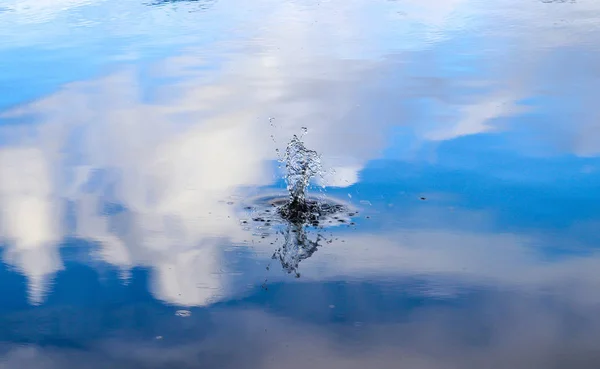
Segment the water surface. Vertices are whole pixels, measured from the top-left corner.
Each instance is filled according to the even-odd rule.
[[[600,3],[592,0],[565,1],[383,0],[276,1],[6,0],[0,7],[0,368],[280,368],[406,368],[425,369],[512,368],[600,368],[600,253],[600,116],[598,112],[600,73]],[[314,223],[281,218],[275,210],[289,199],[284,153],[295,134],[321,163],[305,190],[309,199],[341,207]]]

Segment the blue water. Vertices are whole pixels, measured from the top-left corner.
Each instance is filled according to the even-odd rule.
[[[0,0],[0,369],[43,368],[368,368],[461,369],[600,368],[600,116],[597,107],[600,96],[600,4],[596,1],[359,0],[295,1]],[[314,227],[262,219],[271,199],[287,198],[282,153],[294,135],[319,154],[323,173],[314,178],[308,193],[321,201],[343,205],[346,210]]]

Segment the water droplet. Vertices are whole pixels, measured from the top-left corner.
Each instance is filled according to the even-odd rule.
[[[321,168],[320,157],[315,151],[307,149],[302,141],[295,134],[287,147],[283,160],[286,167],[286,182],[288,191],[290,195],[291,204],[304,204],[306,197],[306,190],[311,178],[316,175],[321,173]]]

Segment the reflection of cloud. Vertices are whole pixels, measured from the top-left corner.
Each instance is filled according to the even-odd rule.
[[[587,1],[556,3],[506,1],[472,4],[465,11],[478,21],[471,26],[482,36],[467,38],[473,48],[482,47],[487,49],[471,54],[479,59],[476,63],[462,58],[458,62],[449,60],[459,68],[486,68],[487,72],[479,77],[469,77],[470,81],[490,90],[459,107],[450,121],[445,121],[422,134],[426,139],[439,140],[449,140],[461,136],[488,132],[505,128],[499,119],[511,117],[519,119],[519,114],[526,112],[534,116],[539,116],[539,123],[526,118],[518,129],[520,135],[526,132],[532,140],[547,142],[553,151],[573,153],[584,156],[596,155],[600,152],[595,133],[598,129],[598,115],[594,104],[597,99],[595,76],[600,55],[595,45],[600,22],[600,6],[598,2]],[[461,46],[457,41],[463,42],[462,37],[450,42],[452,46]],[[439,111],[449,110],[447,105],[440,104]],[[535,99],[536,103],[523,103],[527,99]],[[526,147],[519,147],[519,151],[527,151]]]
[[[60,192],[74,202],[77,235],[101,244],[98,256],[126,271],[136,265],[151,265],[155,274],[152,289],[160,299],[185,305],[204,305],[223,292],[223,280],[216,277],[219,264],[219,246],[229,241],[240,241],[244,239],[231,198],[245,193],[239,188],[266,185],[273,182],[270,162],[279,158],[274,148],[281,147],[304,126],[309,126],[308,143],[320,152],[326,165],[340,168],[336,175],[325,178],[325,183],[346,186],[356,182],[358,172],[368,160],[378,156],[383,143],[384,132],[373,124],[391,124],[364,120],[370,107],[356,108],[362,90],[356,88],[357,84],[370,86],[369,74],[378,64],[369,62],[344,62],[337,66],[311,52],[311,40],[320,34],[294,6],[286,5],[274,13],[287,15],[291,21],[264,32],[264,44],[248,51],[243,58],[223,66],[223,71],[207,82],[205,72],[195,69],[201,58],[193,53],[161,62],[153,78],[177,78],[174,83],[142,91],[136,70],[127,70],[93,81],[73,83],[55,94],[2,114],[5,119],[39,117],[39,123],[21,137],[19,128],[6,128],[0,134],[18,144],[34,145],[42,157],[53,158],[66,147],[65,160],[45,163],[59,176]],[[31,133],[40,130],[58,132],[49,146],[43,134]],[[337,35],[331,41],[320,36],[319,49],[335,43]],[[308,70],[322,72],[322,78],[311,80]],[[297,46],[306,45],[304,58],[297,58]],[[112,212],[103,210],[111,204],[118,204],[121,210]],[[148,102],[148,96],[160,97],[157,103]],[[345,127],[352,127],[350,133],[338,134]],[[45,204],[56,201],[48,195]],[[27,169],[29,159],[21,163]],[[56,230],[55,238],[63,236]],[[204,283],[206,290],[197,289]],[[291,39],[296,45],[290,49]],[[194,277],[186,281],[192,271]]]
[[[153,293],[160,298],[167,302],[185,306],[203,305],[222,297],[223,283],[221,279],[225,277],[221,268],[220,252],[219,248],[223,244],[209,245],[203,245],[192,250],[177,253],[154,265],[155,279],[151,287]]]
[[[18,19],[19,22],[28,23],[34,23],[47,21],[60,14],[79,7],[87,6],[104,1],[105,0],[8,0],[3,2],[3,9],[11,13],[4,16],[11,16]]]
[[[4,238],[10,246],[5,255],[6,260],[21,270],[29,279],[29,296],[32,303],[41,303],[48,277],[62,267],[57,247],[62,237],[61,225],[61,218],[63,213],[55,192],[48,159],[39,148],[30,148],[7,148],[0,150],[0,219],[0,237]]]
[[[445,126],[436,127],[428,131],[424,132],[424,138],[435,141],[449,140],[463,136],[488,132],[498,129],[492,125],[490,121],[494,119],[517,115],[520,112],[526,110],[516,105],[517,96],[492,96],[472,104],[466,105],[459,109],[459,118],[456,123]]]
[[[302,262],[302,281],[316,281],[332,280],[357,281],[419,276],[431,282],[431,294],[444,294],[468,288],[498,288],[533,292],[544,291],[561,295],[568,295],[569,299],[578,302],[596,304],[599,300],[593,292],[600,287],[600,253],[564,256],[556,260],[547,261],[537,245],[541,242],[539,237],[507,234],[473,233],[462,231],[438,231],[413,229],[409,231],[355,234],[351,232],[336,235],[336,241],[321,248],[315,256]],[[255,251],[267,256],[271,250],[267,245],[275,240],[273,235],[263,246],[253,245]]]
[[[565,368],[581,369],[596,368],[600,363],[596,348],[600,323],[594,313],[582,318],[577,315],[585,311],[569,306],[556,305],[517,294],[506,295],[496,294],[479,301],[480,310],[456,309],[446,306],[423,306],[410,311],[396,311],[400,323],[372,324],[324,325],[304,324],[296,320],[254,311],[228,310],[212,316],[216,329],[203,338],[169,344],[173,337],[165,336],[162,340],[153,342],[147,339],[127,340],[121,338],[105,339],[86,346],[85,350],[74,348],[59,348],[52,346],[9,346],[3,348],[6,353],[0,360],[0,367],[7,369],[27,368],[62,369],[78,368],[84,365],[92,369],[110,367],[129,368],[148,367],[152,368],[173,367],[189,368],[204,367],[247,369],[251,368],[268,369],[281,367],[282,361],[290,369],[305,368],[308,362],[312,368],[394,368],[403,367],[419,369],[474,369],[484,367],[492,369]],[[361,301],[363,308],[374,307],[374,303]],[[334,315],[337,308],[329,309],[324,304],[323,309]],[[576,326],[568,325],[574,319],[582,324]],[[318,311],[320,307],[313,303],[309,306]]]
[[[345,12],[331,11],[340,3],[325,3],[308,13],[303,5],[287,2],[274,7],[260,21],[270,20],[244,48],[236,49],[235,59],[223,63],[209,74],[202,70],[206,49],[188,51],[182,56],[167,59],[155,65],[151,81],[170,80],[168,84],[147,87],[140,71],[132,68],[95,80],[70,84],[57,93],[2,114],[7,119],[38,119],[28,128],[3,127],[0,134],[17,145],[19,168],[13,166],[14,159],[1,161],[3,177],[20,178],[34,172],[33,188],[23,193],[19,186],[2,183],[3,231],[13,250],[50,250],[64,235],[55,224],[62,221],[58,198],[63,195],[74,202],[77,235],[101,244],[100,258],[125,270],[137,265],[151,266],[155,272],[153,289],[160,299],[186,305],[204,305],[223,292],[225,281],[214,276],[219,262],[219,245],[243,239],[233,206],[226,203],[234,196],[247,194],[240,189],[273,183],[270,161],[277,159],[275,151],[303,126],[308,126],[307,145],[322,155],[324,167],[333,169],[324,177],[324,185],[344,187],[359,182],[359,173],[368,161],[379,157],[386,143],[387,127],[413,123],[406,99],[431,98],[442,105],[433,105],[434,117],[441,106],[452,112],[422,128],[417,121],[415,129],[425,140],[442,140],[494,130],[491,120],[521,112],[517,102],[531,94],[533,82],[542,75],[533,73],[545,54],[538,45],[526,58],[484,59],[498,80],[505,79],[492,93],[464,92],[466,87],[491,86],[488,74],[462,82],[429,59],[423,63],[430,80],[407,77],[407,85],[393,86],[386,78],[400,68],[393,62],[372,60],[363,53],[372,50],[366,41],[380,34],[367,26],[374,20],[362,15],[366,1],[345,4]],[[433,33],[491,24],[502,31],[490,33],[492,42],[516,36],[497,24],[513,19],[524,28],[536,12],[524,13],[518,9],[501,16],[486,8],[464,11],[484,16],[476,25],[467,24],[470,17],[456,17],[454,5],[465,9],[470,2],[411,2],[407,3],[406,16],[417,23],[430,24]],[[27,255],[12,260],[34,281],[61,268],[49,253],[37,268]],[[532,31],[532,38],[502,46],[511,54],[523,51],[541,37],[541,45],[556,47],[569,43]],[[587,115],[567,134],[590,137],[579,140],[586,153],[593,153],[593,124]],[[406,268],[444,256],[435,252],[430,255],[418,255]],[[457,260],[442,260],[439,272],[456,267]],[[534,22],[533,29],[548,29],[548,19]],[[421,49],[434,49],[430,42],[416,37]],[[402,44],[395,48],[404,60],[411,60]],[[337,261],[353,257],[356,264],[360,258],[347,251]],[[391,45],[377,45],[378,55],[388,51]],[[392,252],[393,246],[383,242],[382,253]],[[195,290],[197,284],[209,286],[208,292]],[[118,204],[119,211],[104,211],[110,205]],[[405,255],[390,253],[388,261]],[[58,153],[65,149],[63,160],[57,161]],[[213,51],[215,58],[229,54]],[[194,270],[192,282],[184,278]],[[486,277],[493,269],[479,271]],[[46,132],[58,132],[50,138]],[[436,54],[428,50],[422,55]]]

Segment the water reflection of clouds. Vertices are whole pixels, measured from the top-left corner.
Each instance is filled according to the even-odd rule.
[[[176,79],[165,85],[147,87],[134,68],[95,80],[67,85],[61,91],[3,114],[4,119],[35,119],[36,126],[3,128],[2,137],[11,144],[2,151],[1,176],[15,180],[2,183],[2,232],[10,244],[6,258],[30,278],[31,300],[39,303],[44,282],[61,267],[56,246],[65,235],[61,228],[66,201],[74,201],[77,236],[101,244],[100,258],[124,270],[140,265],[151,266],[154,272],[152,289],[159,299],[182,305],[205,305],[226,292],[227,280],[221,269],[222,246],[242,241],[249,236],[239,228],[235,207],[226,203],[232,195],[247,195],[242,189],[272,184],[274,176],[269,162],[276,159],[275,147],[281,148],[289,137],[308,125],[307,146],[323,154],[324,167],[336,169],[326,184],[345,187],[359,182],[361,170],[389,144],[385,138],[390,127],[406,125],[423,141],[444,141],[503,128],[493,120],[522,113],[520,101],[536,93],[537,78],[547,80],[546,74],[532,72],[546,61],[539,45],[524,59],[515,56],[534,41],[505,45],[509,58],[477,60],[499,74],[467,75],[467,81],[457,81],[452,68],[474,61],[452,60],[454,40],[447,37],[424,42],[419,53],[402,52],[402,45],[395,49],[405,61],[349,60],[364,48],[355,41],[360,38],[344,16],[329,18],[327,12],[307,13],[288,3],[272,12],[280,21],[264,31],[252,47],[243,48],[247,55],[226,63],[211,76],[196,68],[204,50],[188,50],[183,57],[165,59],[148,78]],[[334,256],[321,258],[327,262],[321,277],[367,273],[394,274],[400,269],[414,273],[448,274],[520,284],[524,281],[542,282],[551,274],[593,279],[594,258],[576,260],[571,264],[540,265],[529,251],[527,238],[498,235],[473,236],[452,232],[445,234],[416,236],[404,246],[395,239],[412,236],[391,234],[384,237],[347,236],[347,247],[331,248]],[[590,137],[591,100],[578,108],[582,116],[565,134]],[[414,16],[413,21],[442,27],[453,12],[445,8],[441,15]],[[491,244],[498,251],[505,242],[510,251],[501,262],[480,245]],[[429,99],[433,120],[422,126],[420,121],[430,117],[416,102]],[[387,76],[404,73],[402,86],[390,86]],[[105,202],[120,204],[124,211],[106,214]],[[499,40],[510,32],[504,29],[481,37]],[[553,38],[542,38],[542,45],[553,47],[566,46]],[[559,78],[548,90],[559,93],[564,81]],[[517,11],[505,15],[508,19],[528,16]],[[545,20],[534,24],[533,29],[548,27]],[[578,80],[577,68],[565,79]],[[434,79],[413,78],[414,71]],[[481,97],[480,86],[493,91]],[[581,153],[577,147],[569,147],[569,151]],[[445,249],[426,247],[444,244]],[[372,245],[367,251],[359,245]]]
[[[74,9],[100,3],[104,0],[43,0],[39,1],[33,0],[8,0],[3,2],[3,9],[12,13],[13,20],[17,23],[21,22],[26,23],[35,23],[48,21],[62,13],[70,11]],[[7,19],[11,14],[6,14]]]
[[[63,236],[61,217],[63,213],[60,202],[55,192],[50,171],[52,164],[39,148],[33,147],[22,148],[4,148],[0,150],[0,171],[2,179],[0,183],[0,234],[9,244],[4,253],[4,260],[18,268],[29,278],[28,290],[30,303],[39,303],[43,300],[49,277],[63,267],[57,250]]]
[[[599,323],[595,314],[586,314],[586,318],[581,321],[580,310],[523,295],[497,295],[479,296],[477,309],[462,309],[442,304],[403,311],[388,311],[386,315],[396,314],[396,320],[379,324],[360,321],[349,325],[313,324],[259,311],[224,310],[211,315],[211,320],[216,323],[216,329],[203,338],[177,342],[177,338],[166,335],[159,341],[135,337],[126,340],[115,338],[98,340],[87,345],[85,350],[51,346],[5,346],[0,348],[5,354],[0,361],[3,368],[9,369],[43,365],[47,369],[80,367],[84,364],[91,369],[117,366],[122,368],[178,366],[183,368],[202,367],[237,368],[279,368],[284,361],[289,368],[305,368],[307,363],[316,368],[397,368],[399,363],[410,368],[436,369],[449,368],[473,369],[484,367],[494,369],[507,368],[524,369],[534,367],[587,369],[598,367],[597,344]],[[350,296],[365,309],[377,305],[368,300],[369,294],[362,295],[359,289]],[[312,314],[335,315],[335,310],[324,304],[322,308],[312,305]],[[201,330],[206,329],[205,321],[189,322],[189,326]],[[410,298],[401,301],[410,305]]]
[[[432,111],[414,129],[418,140],[437,142],[470,135],[502,131],[514,131],[515,135],[525,137],[529,144],[525,146],[517,136],[512,144],[520,153],[539,154],[540,148],[546,153],[575,153],[579,155],[595,155],[593,132],[597,121],[593,102],[596,96],[594,75],[598,50],[594,45],[600,14],[600,8],[593,2],[550,4],[531,2],[516,5],[512,0],[489,3],[465,2],[445,15],[453,21],[445,24],[443,30],[445,37],[423,51],[402,56],[415,63],[404,75],[403,81],[419,76],[426,76],[433,82],[417,102]],[[578,128],[563,129],[565,120]],[[414,90],[423,88],[423,83],[409,86]],[[398,8],[402,8],[405,2],[398,2]],[[410,12],[406,12],[406,18],[410,20]],[[532,142],[537,144],[530,148]]]
[[[3,137],[10,142],[2,169],[3,175],[19,180],[8,163],[19,163],[27,171],[27,165],[37,165],[22,147],[32,146],[49,173],[28,178],[42,187],[35,195],[41,207],[73,200],[76,220],[76,235],[101,244],[100,257],[125,270],[135,265],[151,265],[155,273],[152,289],[163,300],[184,305],[203,305],[224,289],[219,276],[221,247],[229,242],[242,242],[248,235],[242,232],[234,206],[226,203],[239,187],[254,187],[273,183],[270,161],[277,158],[276,147],[280,147],[310,119],[323,118],[306,139],[323,154],[327,166],[339,169],[332,180],[339,185],[348,185],[357,180],[357,172],[368,159],[377,155],[383,134],[365,121],[352,120],[352,131],[341,137],[338,132],[349,111],[356,110],[356,98],[348,87],[350,83],[342,78],[344,72],[360,73],[363,67],[349,63],[337,69],[318,61],[294,63],[293,54],[273,55],[269,64],[261,53],[238,64],[216,84],[202,84],[203,71],[184,70],[186,79],[155,92],[177,97],[151,104],[143,101],[135,74],[127,71],[89,82],[79,82],[65,87],[61,92],[3,114],[8,120],[36,116],[36,124],[24,129],[19,126],[4,126]],[[48,222],[61,222],[66,215],[60,208],[38,214],[46,223],[5,223],[10,232],[5,234],[17,252],[24,253],[28,246],[12,240],[26,239],[31,232],[43,233]],[[19,190],[14,186],[5,188],[3,208],[6,214],[18,214],[23,204],[14,194]],[[331,76],[306,84],[296,73],[312,66]],[[35,239],[35,247],[45,250],[62,238],[63,233]],[[103,211],[106,202],[120,204],[124,210],[111,215]],[[278,55],[282,68],[273,69],[272,62]],[[20,269],[33,279],[26,265]],[[372,135],[379,136],[379,140],[363,140]],[[338,96],[333,103],[325,96]],[[175,67],[176,75],[182,71],[182,67]],[[38,271],[50,275],[54,270]],[[277,144],[272,142],[271,135],[276,136]]]
[[[586,305],[595,305],[600,301],[592,292],[600,288],[600,280],[597,272],[600,265],[600,254],[595,251],[572,255],[567,254],[556,258],[546,257],[539,237],[520,235],[440,231],[425,229],[375,234],[368,233],[344,235],[345,242],[321,250],[319,258],[303,265],[304,279],[358,281],[368,277],[375,279],[405,276],[421,276],[426,280],[433,295],[442,294],[459,295],[462,289],[478,288],[485,289],[493,286],[512,291],[543,291],[553,296]]]

